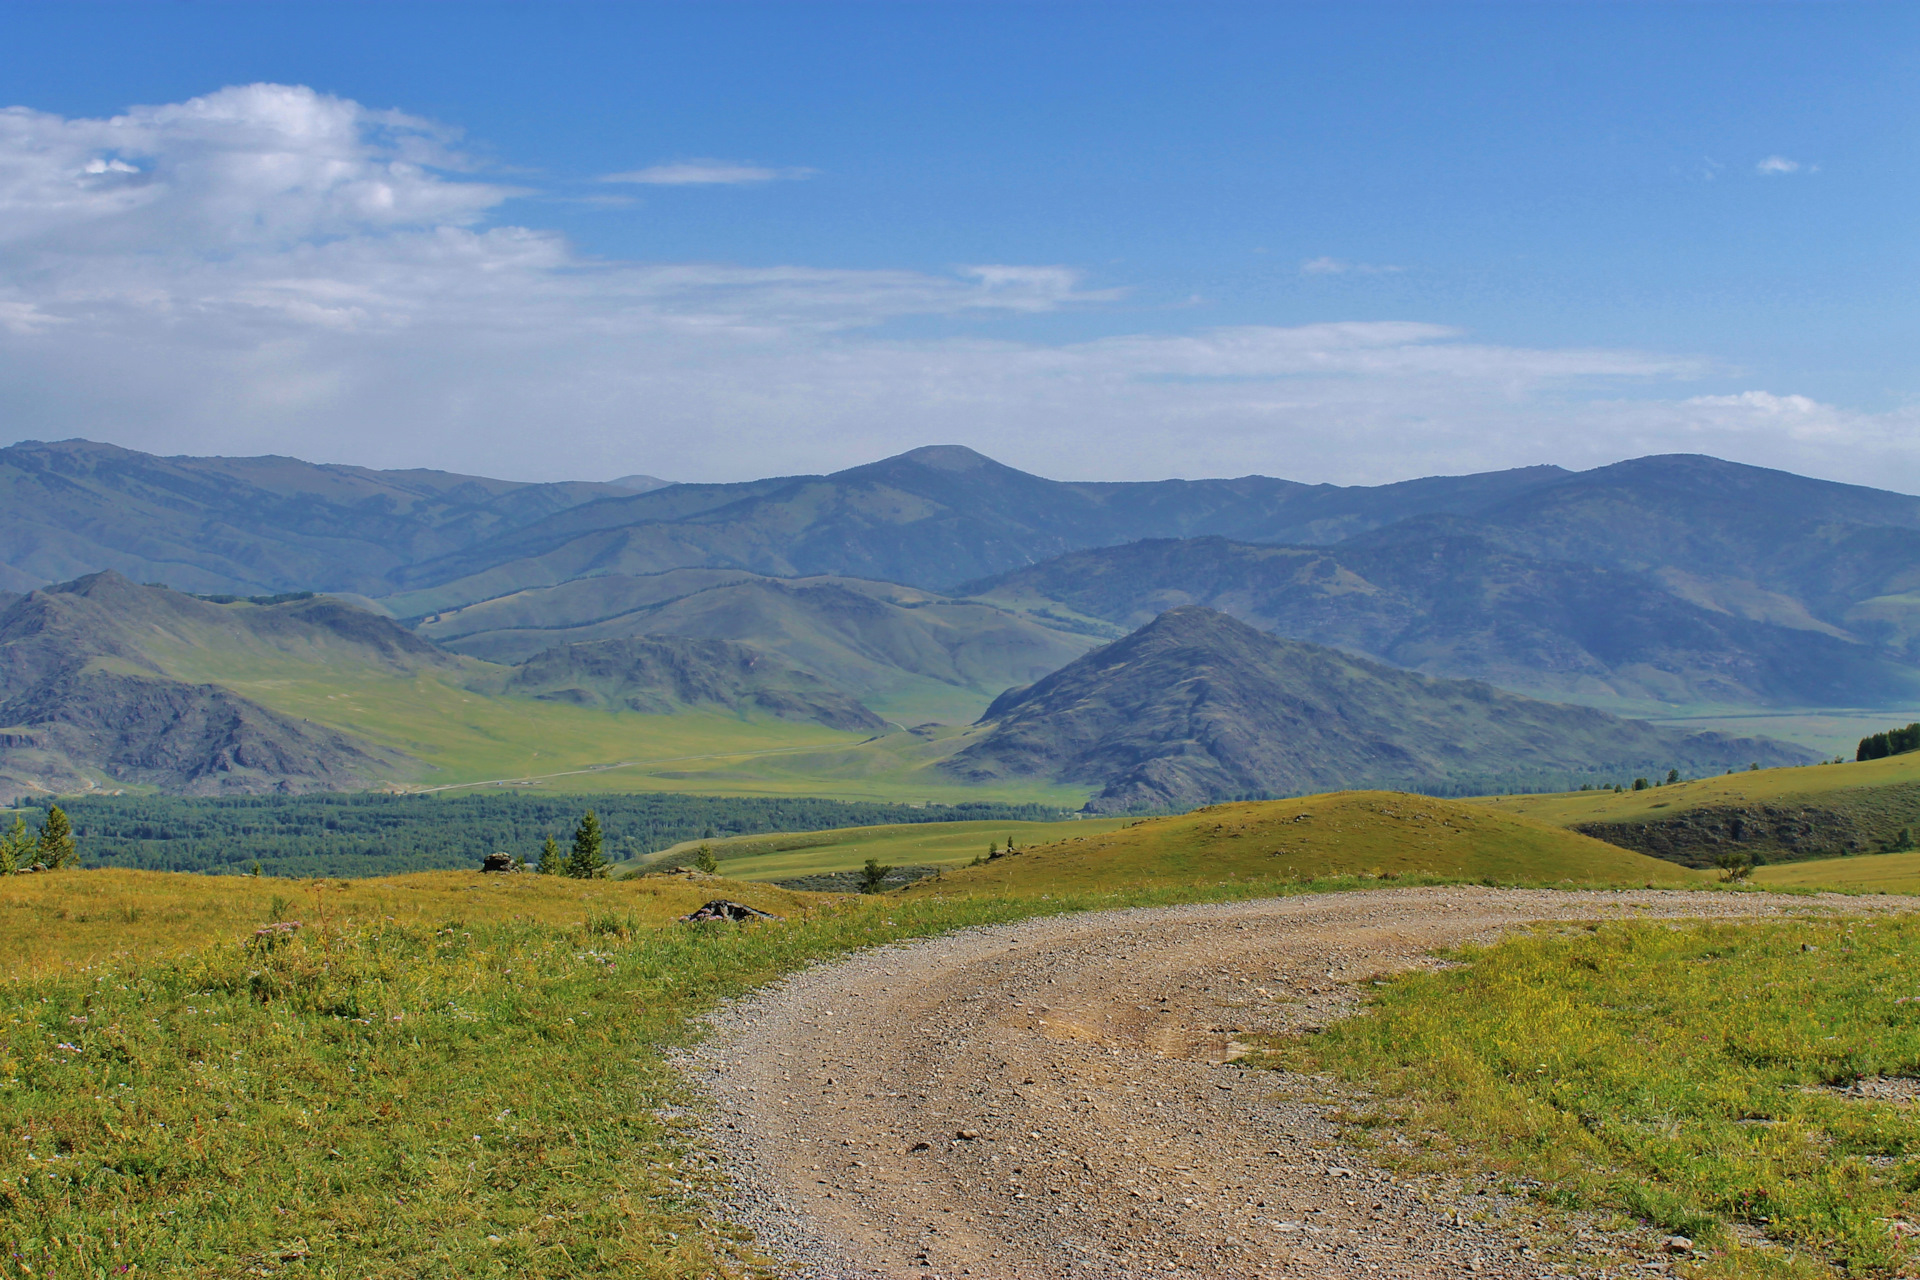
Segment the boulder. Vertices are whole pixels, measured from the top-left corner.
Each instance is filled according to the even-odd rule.
[[[680,918],[682,923],[732,922],[755,920],[781,920],[780,916],[729,900],[712,900],[700,908]]]

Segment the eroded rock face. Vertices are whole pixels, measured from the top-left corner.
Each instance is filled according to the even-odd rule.
[[[1893,850],[1902,832],[1920,825],[1920,783],[1873,788],[1871,796],[1836,796],[1828,803],[1789,803],[1701,806],[1645,821],[1580,824],[1574,830],[1619,846],[1692,867],[1708,868],[1722,852],[1748,852],[1766,863]]]
[[[524,869],[514,861],[513,855],[502,852],[485,855],[481,868],[482,873],[518,873]]]

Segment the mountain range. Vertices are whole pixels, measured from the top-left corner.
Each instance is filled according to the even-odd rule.
[[[318,788],[405,781],[461,740],[520,741],[508,722],[534,714],[555,731],[615,744],[621,715],[691,714],[856,734],[982,721],[943,777],[1044,776],[1106,791],[1086,767],[1015,768],[1043,710],[1073,742],[1087,731],[1060,702],[1036,694],[1099,648],[1197,605],[1334,659],[1293,658],[1279,689],[1394,669],[1615,711],[1894,708],[1920,704],[1920,499],[1688,455],[1643,458],[1576,474],[1552,466],[1352,488],[1267,478],[1081,484],[1034,477],[957,446],[933,446],[837,473],[722,484],[672,484],[638,473],[606,482],[531,484],[430,471],[383,471],[278,458],[161,458],[83,440],[0,448],[0,640],[8,778],[50,786],[113,778],[174,789]],[[1511,773],[1541,762],[1496,733],[1441,772]],[[1156,712],[1116,687],[1109,700],[1171,742],[1192,730],[1170,683]],[[1562,771],[1675,756],[1670,745],[1555,756]],[[1307,772],[1250,764],[1246,791],[1291,790]],[[1369,683],[1383,706],[1427,686]],[[350,716],[332,713],[383,680],[381,697]],[[1120,774],[1131,745],[1085,756]],[[1165,795],[1215,793],[1234,769],[1214,778]],[[1245,658],[1243,636],[1216,628],[1212,639]],[[434,747],[408,727],[408,716],[434,719]],[[1240,709],[1273,734],[1253,699]],[[1424,763],[1405,776],[1440,786]]]

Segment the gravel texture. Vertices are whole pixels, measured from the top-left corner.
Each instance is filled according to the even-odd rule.
[[[1232,1067],[1239,1037],[1316,1028],[1353,1010],[1366,979],[1434,961],[1432,952],[1531,922],[1604,918],[1771,917],[1911,909],[1910,900],[1661,891],[1600,893],[1447,887],[1391,890],[1071,915],[964,931],[813,967],[719,1011],[711,1034],[684,1064],[711,1100],[704,1120],[732,1175],[731,1217],[802,1274],[826,1280],[879,1277],[1126,1277],[1652,1275],[1670,1268],[1672,1243],[1563,1218],[1553,1224],[1493,1186],[1387,1174],[1341,1142],[1333,1114],[1348,1098],[1328,1079]]]

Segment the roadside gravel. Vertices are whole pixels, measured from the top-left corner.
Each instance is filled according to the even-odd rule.
[[[1389,1175],[1340,1142],[1333,1115],[1346,1098],[1330,1080],[1232,1067],[1238,1038],[1312,1029],[1351,1012],[1367,978],[1435,962],[1432,952],[1531,922],[1604,918],[1771,917],[1911,909],[1910,900],[1664,891],[1609,893],[1448,887],[1343,893],[1224,904],[1078,914],[970,930],[811,968],[723,1009],[685,1066],[711,1100],[704,1120],[733,1180],[732,1217],[801,1274],[825,1280],[883,1277],[1545,1276],[1560,1273],[1654,1275],[1669,1268],[1657,1238],[1610,1236],[1589,1225],[1562,1239],[1521,1201],[1482,1187]]]

